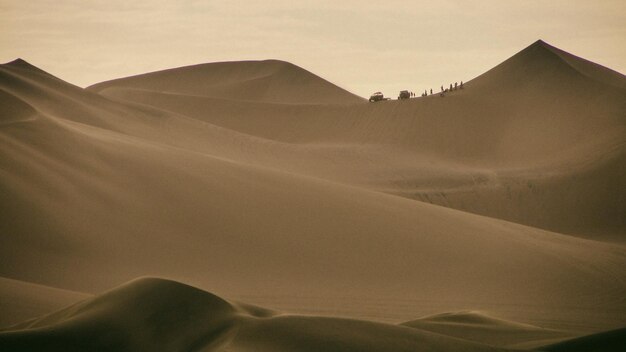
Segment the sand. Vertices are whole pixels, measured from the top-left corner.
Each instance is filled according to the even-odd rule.
[[[67,341],[73,329],[87,329],[76,346],[91,342],[109,322],[125,333],[107,340],[121,350],[188,349],[213,343],[233,352],[267,344],[266,350],[359,350],[367,344],[374,352],[395,341],[396,350],[422,348],[434,350],[481,350],[536,347],[571,338],[624,327],[626,312],[626,199],[626,77],[539,41],[448,95],[372,104],[292,64],[274,60],[204,64],[107,81],[85,89],[71,85],[20,59],[0,66],[0,277],[97,295],[106,308],[86,309],[84,317],[74,319],[75,307],[47,318],[43,334],[36,325],[22,325],[23,331],[0,334],[0,342],[27,348],[29,341]],[[154,328],[140,316],[164,305],[147,306],[128,327],[115,313],[133,308],[133,293],[114,298],[104,291],[145,274],[167,277],[199,287],[190,305],[238,326],[235,338],[207,323],[192,328],[165,326],[166,338],[125,336],[130,332]],[[259,317],[229,301],[215,314],[212,303],[236,299],[292,314]],[[168,283],[149,285],[149,294],[180,286]],[[33,314],[2,312],[12,324]],[[136,281],[118,289],[134,292]]]
[[[4,278],[0,278],[0,315],[0,327],[5,327],[25,321],[63,308],[76,302],[89,298],[91,295],[82,293],[34,284],[26,282]]]
[[[155,278],[142,278],[128,283],[93,298],[89,298],[54,313],[13,326],[0,334],[0,347],[6,350],[82,351],[86,350],[149,351],[387,351],[508,351],[513,349],[492,346],[515,341],[559,336],[547,330],[497,319],[474,313],[450,314],[430,317],[399,325],[333,317],[292,315],[228,301],[205,291],[173,281]],[[583,351],[592,346],[602,346],[604,351],[618,351],[613,343],[623,343],[624,329],[541,346],[542,350],[556,351],[567,350]],[[482,329],[478,336],[488,336],[491,346],[454,337],[455,332],[433,333],[427,324],[434,324],[462,331],[455,323],[467,326],[465,332],[473,336],[472,329]],[[427,323],[426,328],[417,322]],[[533,331],[532,337],[526,334]]]

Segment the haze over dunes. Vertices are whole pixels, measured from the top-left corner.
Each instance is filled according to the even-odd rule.
[[[135,350],[342,350],[387,350],[478,351],[533,348],[578,336],[624,327],[626,310],[626,77],[539,41],[484,74],[445,95],[370,103],[293,64],[275,60],[202,64],[107,81],[85,89],[71,85],[20,59],[0,66],[0,274],[0,295],[16,301],[16,306],[0,305],[6,326],[48,312],[52,313],[0,332],[0,345],[28,350],[30,346],[93,347]],[[92,298],[77,292],[98,293],[143,275],[166,276],[198,287],[157,279],[137,280]],[[230,301],[244,298],[265,308]],[[51,312],[78,299],[87,299],[63,310]],[[301,314],[286,316],[267,308]],[[591,346],[606,335],[593,335]],[[608,337],[620,340],[623,330]],[[111,336],[101,332],[111,326]]]

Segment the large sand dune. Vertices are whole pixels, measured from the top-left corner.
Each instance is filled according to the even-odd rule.
[[[626,129],[624,76],[561,51],[539,41],[458,90],[446,95],[371,104],[302,69],[280,61],[205,64],[110,81],[83,90],[19,60],[0,66],[0,276],[85,292],[98,292],[141,275],[161,275],[185,281],[225,297],[257,297],[249,303],[266,303],[274,297],[287,297],[268,305],[272,308],[399,322],[430,314],[471,309],[483,311],[505,319],[543,327],[525,332],[535,340],[509,341],[503,347],[555,337],[554,328],[569,336],[623,327],[626,310],[626,250],[623,244],[626,231]],[[355,324],[372,333],[419,340],[440,328],[431,321],[421,320],[419,334],[410,328],[337,320],[337,329],[352,330]],[[318,331],[305,319],[293,323],[282,318],[268,322],[267,329],[280,333],[292,326]],[[262,334],[249,325],[241,333],[253,340]],[[444,327],[451,336],[466,338],[462,331],[453,325]],[[355,308],[343,311],[340,306],[347,298]]]
[[[319,103],[331,104],[336,103],[358,103],[364,100],[305,70],[288,62],[276,60],[211,63],[150,73],[101,83],[90,87],[94,91],[112,94],[122,88],[140,91],[144,90],[198,96],[218,97],[224,99],[296,104]]]
[[[172,71],[145,75],[156,90],[145,84],[139,89],[134,88],[138,78],[133,77],[104,83],[90,88],[107,96],[157,107],[249,135],[290,145],[256,150],[257,155],[265,153],[263,164],[349,184],[355,184],[376,190],[556,231],[588,237],[624,241],[626,230],[624,193],[614,191],[626,189],[624,142],[626,138],[626,79],[623,75],[570,55],[539,41],[492,70],[465,85],[466,89],[454,91],[443,99],[436,95],[423,99],[343,106],[326,105],[323,93],[314,104],[292,105],[234,101],[198,89],[212,66],[196,66],[180,69],[185,82],[177,81],[177,90],[159,89],[171,81]],[[308,91],[302,93],[302,101],[310,102],[312,98]],[[294,94],[286,84],[284,94]]]

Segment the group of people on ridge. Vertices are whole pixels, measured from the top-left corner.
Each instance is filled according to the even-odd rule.
[[[464,88],[463,84],[462,80],[459,85],[457,81],[453,84],[451,83],[449,87],[444,89],[444,88],[443,84],[439,93],[441,97],[445,96],[445,93],[455,90]],[[425,97],[429,95],[427,90],[426,89],[422,95],[420,96]],[[433,90],[431,87],[430,91],[430,95],[433,95]]]

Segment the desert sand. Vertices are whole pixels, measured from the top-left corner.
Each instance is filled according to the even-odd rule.
[[[291,63],[275,60],[201,64],[108,81],[83,89],[55,77],[20,59],[0,66],[0,317],[5,330],[0,333],[0,346],[16,350],[63,350],[384,351],[482,351],[516,349],[589,350],[599,346],[623,345],[626,305],[626,76],[538,41],[460,88],[445,95],[370,103]]]

